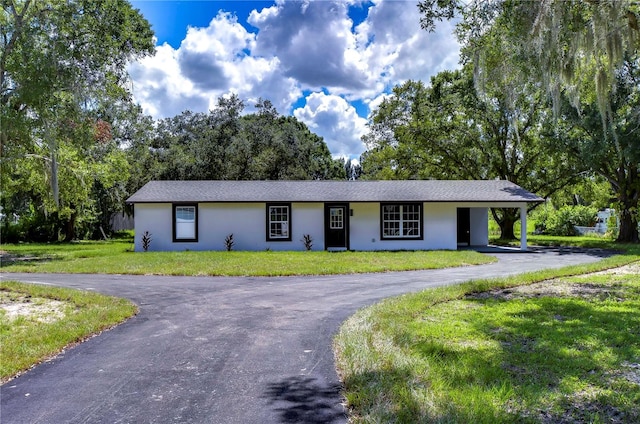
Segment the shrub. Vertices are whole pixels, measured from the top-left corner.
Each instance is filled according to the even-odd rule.
[[[0,240],[4,243],[18,243],[21,239],[21,228],[18,224],[6,222],[3,218],[0,222]]]
[[[142,239],[141,239],[143,251],[146,252],[147,252],[150,246],[152,240],[151,238],[151,234],[147,231],[145,231],[142,235]]]
[[[303,237],[302,241],[306,250],[309,251],[312,249],[313,244],[313,240],[311,235],[309,234],[304,234]]]
[[[539,234],[543,234],[561,236],[574,236],[578,234],[574,226],[594,226],[597,216],[597,209],[593,207],[578,205],[576,206],[564,206],[557,210],[550,207],[546,207],[542,209],[537,213],[536,218],[535,231]]]
[[[227,236],[226,237],[224,242],[225,244],[225,249],[228,251],[232,251],[235,242],[233,238],[233,233],[232,233]]]

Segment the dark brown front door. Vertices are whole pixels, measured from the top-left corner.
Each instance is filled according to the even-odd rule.
[[[325,249],[349,249],[349,240],[348,236],[349,220],[349,204],[325,204]]]

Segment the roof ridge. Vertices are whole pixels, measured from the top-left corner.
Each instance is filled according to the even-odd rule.
[[[354,181],[342,180],[154,180],[147,183],[128,199],[126,203],[195,202],[324,202],[338,201],[343,202],[378,202],[401,201],[441,202],[539,202],[544,200],[508,180],[358,180]],[[308,186],[315,185],[315,189]],[[304,186],[304,191],[299,187]]]

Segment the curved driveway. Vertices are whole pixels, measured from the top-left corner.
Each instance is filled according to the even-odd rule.
[[[131,299],[140,306],[140,313],[122,325],[69,350],[1,387],[0,422],[7,423],[340,423],[346,422],[331,345],[333,336],[343,321],[358,309],[387,297],[476,278],[499,276],[598,260],[604,252],[543,249],[527,253],[498,253],[499,262],[487,265],[428,271],[332,276],[267,278],[179,277],[106,275],[4,274],[3,278],[94,290]]]

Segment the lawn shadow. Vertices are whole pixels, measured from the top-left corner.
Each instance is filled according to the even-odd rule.
[[[62,258],[57,256],[49,255],[16,255],[8,253],[2,253],[0,256],[0,268],[6,268],[10,267],[14,265],[31,265],[50,262],[57,260],[62,260]]]
[[[622,312],[610,301],[608,307],[599,307],[595,299],[586,299],[574,294],[558,297],[536,293],[511,300],[493,299],[498,302],[518,302],[523,308],[511,310],[509,318],[502,321],[498,328],[489,326],[485,323],[476,323],[475,329],[490,338],[501,343],[502,351],[499,366],[506,372],[505,381],[513,388],[515,397],[532,400],[534,404],[540,404],[554,392],[561,389],[563,382],[574,381],[586,382],[593,393],[601,393],[597,396],[590,396],[588,391],[568,392],[555,404],[555,413],[527,412],[543,422],[591,422],[595,417],[611,423],[635,422],[639,409],[628,404],[633,397],[634,390],[621,391],[620,387],[629,385],[630,381],[622,382],[625,370],[617,369],[615,364],[632,363],[638,360],[634,353],[639,345],[634,335],[640,328],[640,314],[629,311]],[[606,394],[612,384],[616,385],[617,393],[613,398]],[[480,303],[489,302],[493,300],[476,298],[470,300]],[[502,291],[510,293],[510,288]]]
[[[340,384],[323,384],[315,378],[304,376],[295,376],[268,385],[264,396],[280,415],[281,423],[345,423],[347,418],[342,403],[341,388]]]

